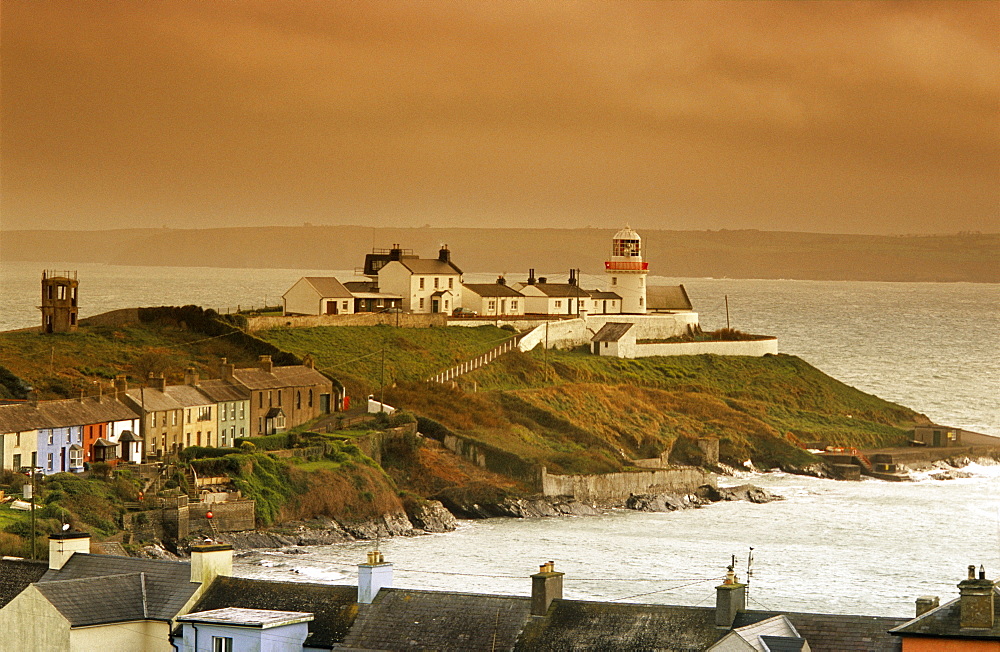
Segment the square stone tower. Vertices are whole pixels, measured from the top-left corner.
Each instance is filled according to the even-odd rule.
[[[63,271],[45,270],[42,276],[42,302],[40,308],[42,315],[42,333],[48,333],[76,332],[78,325],[78,281],[76,271]]]

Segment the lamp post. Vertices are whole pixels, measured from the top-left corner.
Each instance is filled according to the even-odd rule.
[[[37,535],[35,527],[35,501],[34,497],[35,491],[35,483],[36,467],[32,465],[30,473],[30,482],[22,487],[23,497],[30,501],[30,517],[31,539],[31,559],[36,560],[36,541]]]

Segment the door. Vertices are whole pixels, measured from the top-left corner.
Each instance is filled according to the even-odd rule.
[[[936,429],[933,433],[933,447],[941,447],[941,432]]]
[[[593,353],[596,355],[600,355],[600,342],[594,342],[593,345]]]
[[[433,299],[432,302],[432,307],[431,311],[434,313],[438,313],[439,311],[439,299]]]
[[[60,452],[60,471],[66,471],[66,449],[61,447]]]
[[[330,412],[330,394],[321,394],[319,398],[320,398],[320,411],[322,414],[326,414]]]
[[[333,315],[338,314],[337,309],[337,301],[327,301],[326,305],[327,311],[326,309],[326,314]]]

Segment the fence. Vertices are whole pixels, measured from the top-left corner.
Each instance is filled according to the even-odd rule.
[[[518,334],[504,341],[503,343],[487,352],[433,376],[427,381],[441,383],[448,382],[462,375],[483,367],[502,355],[516,349],[521,336],[522,335]]]

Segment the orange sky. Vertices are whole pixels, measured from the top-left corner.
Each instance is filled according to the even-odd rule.
[[[688,229],[746,228],[853,233],[932,233],[1000,230],[1000,2],[438,2],[224,1],[2,0],[2,150],[0,224],[4,229],[315,224],[601,227]]]

